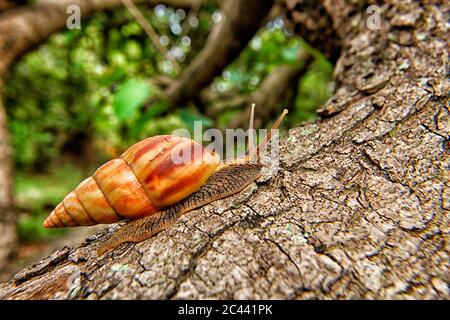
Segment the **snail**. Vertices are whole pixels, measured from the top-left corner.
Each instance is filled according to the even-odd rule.
[[[262,148],[270,142],[272,135],[272,129],[277,129],[287,112],[286,108],[273,126],[257,147],[253,148],[252,134],[249,134],[249,149],[245,156],[226,162],[221,162],[218,154],[205,148],[193,140],[173,135],[154,136],[140,141],[130,147],[118,158],[108,161],[95,171],[94,175],[84,180],[58,204],[45,220],[43,226],[47,228],[85,226],[117,222],[126,219],[130,221],[118,230],[97,249],[98,255],[102,255],[107,251],[114,249],[122,243],[131,242],[140,242],[149,238],[173,224],[183,214],[217,200],[236,194],[260,177],[262,165],[259,160]],[[188,162],[175,162],[173,156],[195,149],[199,151],[191,154]],[[252,105],[249,128],[253,126],[254,105]]]

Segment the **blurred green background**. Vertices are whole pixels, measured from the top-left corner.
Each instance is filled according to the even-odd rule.
[[[98,164],[115,157],[128,146],[147,136],[171,133],[174,129],[183,128],[191,130],[193,121],[202,120],[204,129],[210,127],[227,128],[230,122],[241,110],[231,106],[219,112],[214,118],[202,113],[193,105],[180,106],[174,111],[167,112],[167,106],[162,102],[155,103],[147,112],[140,112],[140,107],[158,91],[152,79],[165,77],[176,79],[178,74],[171,64],[157,51],[140,26],[125,9],[96,13],[84,22],[82,30],[68,30],[54,35],[43,45],[21,59],[12,72],[4,89],[5,103],[14,151],[15,179],[14,203],[19,214],[18,232],[22,243],[40,240],[45,241],[60,236],[65,230],[47,230],[41,227],[42,222],[55,205],[85,177],[91,174]],[[300,50],[309,50],[314,56],[314,60],[295,85],[296,96],[283,130],[315,118],[315,110],[329,98],[332,69],[331,64],[302,41],[288,33],[281,17],[269,21],[252,40],[238,58],[213,83],[211,90],[216,93],[248,94],[256,90],[264,79],[279,65],[299,63],[298,57]],[[220,20],[220,13],[212,3],[202,7],[197,17],[188,21],[185,10],[176,10],[160,5],[154,8],[140,7],[141,11],[160,36],[160,43],[167,47],[182,67],[186,67],[202,48],[213,25]],[[182,25],[190,24],[188,35],[182,33]]]

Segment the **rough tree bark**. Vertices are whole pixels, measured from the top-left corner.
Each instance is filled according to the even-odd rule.
[[[73,249],[63,248],[48,258],[16,275],[12,281],[0,286],[0,299],[76,298],[81,299],[129,298],[381,298],[450,298],[449,225],[449,134],[448,29],[448,5],[437,1],[388,1],[381,5],[381,30],[367,29],[365,8],[362,3],[322,0],[321,7],[333,5],[335,10],[327,10],[328,27],[339,36],[340,53],[335,72],[337,91],[320,113],[327,117],[292,130],[282,144],[280,171],[276,174],[268,172],[264,178],[241,194],[216,202],[186,215],[173,227],[142,243],[123,245],[113,252],[99,259],[94,251],[116,225]],[[294,17],[301,6],[294,6],[289,16]],[[304,21],[292,19],[300,30]],[[306,6],[300,14],[309,15]]]

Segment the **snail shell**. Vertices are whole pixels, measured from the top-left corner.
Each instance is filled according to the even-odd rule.
[[[206,149],[195,141],[177,136],[166,135],[147,138],[133,145],[124,152],[119,158],[109,161],[96,170],[94,174],[83,181],[59,203],[46,219],[43,224],[46,228],[84,226],[105,223],[113,223],[125,219],[133,220],[154,214],[162,208],[178,202],[199,189],[211,175],[219,164],[219,155]],[[190,161],[174,162],[172,155],[177,154],[181,157],[185,156],[187,151]]]

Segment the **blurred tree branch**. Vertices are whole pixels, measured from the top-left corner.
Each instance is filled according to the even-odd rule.
[[[145,18],[135,4],[130,0],[120,0],[123,4],[129,11],[136,20],[141,26],[149,37],[153,44],[162,55],[162,56],[171,61],[172,64],[176,71],[181,71],[181,67],[176,60],[170,53],[160,42],[159,36],[150,24]]]
[[[225,67],[235,59],[246,46],[248,42],[259,29],[262,23],[269,12],[273,5],[273,0],[229,0],[224,5],[222,21],[213,28],[204,47],[191,63],[182,73],[179,78],[167,87],[164,92],[168,100],[174,105],[181,105],[185,104],[190,100],[198,100],[202,90],[209,86],[215,77],[221,73]],[[145,108],[147,108],[155,101],[153,100],[146,104]]]
[[[307,70],[310,64],[313,60],[313,56],[303,49],[298,56],[298,63],[289,65],[281,65],[277,67],[269,74],[265,78],[257,90],[248,95],[237,95],[230,97],[228,93],[223,97],[215,97],[214,100],[207,102],[206,112],[209,116],[214,117],[219,113],[226,109],[242,109],[240,115],[234,117],[229,126],[233,128],[245,127],[247,115],[249,113],[251,103],[256,103],[255,116],[255,128],[263,127],[264,125],[276,111],[282,101],[291,96],[296,94],[299,79]],[[292,91],[290,95],[288,91]]]
[[[122,5],[120,0],[97,1],[91,0],[41,0],[35,5],[26,6],[5,11],[0,17],[0,78],[4,78],[10,65],[22,55],[35,47],[47,39],[50,35],[66,26],[66,20],[68,16],[66,11],[68,6],[75,4],[79,6],[81,11],[81,18],[85,18],[93,12],[100,10],[105,10],[115,8]],[[162,3],[172,6],[185,8],[193,5],[197,5],[200,0],[134,0],[134,4],[143,4],[154,5]]]
[[[183,37],[188,35],[191,28],[191,19],[198,16],[199,13],[201,8],[202,3],[200,2],[197,3],[199,4],[194,4],[190,9],[187,16],[182,25],[182,31],[179,39],[180,41]]]
[[[13,1],[11,0],[0,0],[0,13],[5,10],[12,9],[10,8],[16,7],[21,5],[25,5],[27,1],[25,0],[20,1],[20,0]]]

